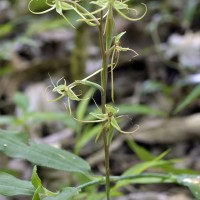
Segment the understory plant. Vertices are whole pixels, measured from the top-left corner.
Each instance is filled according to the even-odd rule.
[[[10,174],[0,171],[0,194],[9,196],[22,195],[32,196],[32,200],[51,200],[86,199],[105,199],[110,200],[112,197],[121,195],[118,189],[129,184],[171,183],[174,183],[188,186],[194,194],[197,199],[200,199],[199,178],[195,175],[178,175],[169,171],[171,166],[177,160],[163,160],[164,156],[169,152],[167,151],[156,157],[152,155],[144,149],[139,147],[135,143],[131,143],[132,146],[141,157],[146,157],[147,159],[137,165],[130,168],[120,176],[113,176],[110,174],[109,153],[109,148],[115,133],[130,134],[134,134],[139,127],[137,124],[134,130],[130,132],[123,130],[120,126],[120,121],[123,120],[124,115],[118,115],[119,109],[115,106],[114,83],[113,73],[117,65],[119,58],[120,52],[133,51],[133,57],[138,55],[135,51],[121,45],[121,38],[125,35],[125,31],[120,33],[116,33],[115,28],[115,15],[118,15],[127,20],[134,21],[140,20],[147,14],[147,8],[145,4],[141,3],[141,8],[144,12],[140,15],[136,9],[130,8],[128,0],[95,0],[88,3],[92,5],[89,10],[82,6],[82,0],[46,0],[47,9],[43,11],[38,11],[34,9],[38,2],[37,0],[31,0],[29,4],[29,8],[32,13],[39,14],[43,14],[51,11],[55,11],[65,19],[68,24],[75,28],[73,24],[66,16],[66,11],[73,11],[80,17],[78,21],[97,28],[99,36],[99,44],[102,61],[101,68],[92,74],[81,80],[74,80],[69,86],[64,78],[59,79],[56,84],[52,80],[52,86],[49,87],[52,93],[56,93],[58,97],[54,99],[47,99],[51,102],[55,102],[67,96],[68,101],[65,105],[64,109],[66,108],[71,117],[78,123],[100,123],[101,127],[97,133],[95,142],[103,140],[105,159],[105,176],[96,175],[92,172],[88,163],[77,155],[61,149],[57,149],[48,145],[29,142],[23,131],[14,131],[16,132],[4,131],[0,131],[0,150],[7,155],[14,158],[20,158],[25,159],[36,165],[33,169],[31,181],[24,181],[16,178]],[[86,181],[78,186],[74,187],[63,187],[57,192],[53,192],[44,187],[37,173],[37,166],[48,167],[72,173],[78,173],[86,176]],[[89,98],[77,93],[76,86],[85,85],[100,91],[101,95],[101,109],[96,108],[97,112],[90,112],[90,119],[83,119],[75,116],[71,108],[71,101],[75,101],[80,102],[85,101]],[[85,189],[95,185],[105,185],[105,192],[100,192],[97,194],[85,194]],[[144,171],[151,167],[161,167],[166,173],[144,173]],[[108,76],[111,77],[111,95],[112,102],[108,104],[106,100],[107,98]],[[101,84],[90,81],[91,77],[101,74]],[[111,183],[115,183],[115,185],[111,187]]]

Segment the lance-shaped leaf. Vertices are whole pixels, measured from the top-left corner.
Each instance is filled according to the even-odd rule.
[[[34,163],[41,166],[48,167],[56,169],[65,171],[72,172],[86,173],[90,171],[90,167],[88,163],[76,155],[66,151],[49,146],[50,145],[32,143],[25,154],[26,159],[33,163]]]
[[[200,85],[197,85],[185,99],[180,103],[176,109],[175,108],[174,114],[176,114],[186,107],[188,105],[194,101],[199,98],[200,94]]]
[[[9,174],[2,172],[0,172],[0,194],[6,196],[13,196],[20,195],[29,196],[33,195],[34,191],[34,188],[31,182],[27,181],[21,180]]]
[[[133,175],[137,175],[140,174],[149,168],[156,167],[163,165],[167,165],[174,161],[162,160],[169,152],[171,150],[167,150],[161,154],[157,157],[151,161],[144,162],[138,163],[139,164],[133,166],[126,170],[123,174],[123,176]],[[137,180],[129,179],[125,180],[123,180],[118,182],[115,186],[114,189],[117,189],[126,185],[133,183],[137,183]],[[156,181],[159,180],[156,176],[155,182]],[[146,179],[142,180],[141,178],[141,181],[143,181]],[[152,182],[153,184],[153,180],[152,178]],[[164,178],[163,181],[164,182],[165,182]],[[147,179],[146,181],[148,181]]]
[[[17,134],[19,133],[8,131],[6,131],[0,130],[0,150],[7,155],[14,158],[23,158],[24,156],[24,151],[29,147],[26,144],[27,140],[26,135],[23,133]]]
[[[81,158],[77,156],[76,155],[64,150],[55,148],[48,145],[32,143],[29,145],[26,144],[23,138],[23,134],[9,133],[4,131],[0,131],[0,151],[11,157],[25,159],[37,165],[65,171],[70,172],[77,172],[85,174],[86,173],[90,172],[90,167],[88,163]]]

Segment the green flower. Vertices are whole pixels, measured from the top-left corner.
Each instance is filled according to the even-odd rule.
[[[117,116],[117,114],[119,111],[119,109],[114,107],[110,105],[106,105],[106,112],[105,114],[101,113],[92,113],[92,112],[89,114],[95,118],[95,120],[89,120],[83,121],[85,120],[80,120],[76,119],[77,121],[87,123],[93,123],[104,122],[103,126],[99,133],[97,134],[95,142],[96,141],[97,141],[101,134],[103,129],[105,128],[108,130],[108,134],[107,141],[109,144],[112,138],[114,129],[115,129],[121,133],[127,134],[131,134],[138,130],[139,126],[138,124],[135,130],[130,132],[124,131],[121,129],[117,121],[117,119],[124,117],[123,115],[119,116]]]
[[[102,7],[101,8],[91,13],[94,14],[95,14],[104,10],[106,10],[106,15],[105,13],[104,17],[108,15],[110,8],[113,8],[115,10],[124,18],[131,21],[135,21],[139,20],[143,18],[147,12],[147,7],[144,3],[140,3],[145,7],[145,11],[142,16],[134,18],[129,16],[125,14],[124,13],[123,11],[129,12],[130,11],[134,11],[137,15],[137,10],[129,7],[127,3],[130,0],[95,0],[97,1],[92,1],[91,4],[94,4],[100,7]]]
[[[70,100],[74,101],[78,101],[85,100],[87,99],[80,98],[78,97],[82,94],[76,94],[72,89],[78,85],[80,84],[85,85],[91,87],[93,87],[103,92],[103,88],[99,85],[93,82],[87,80],[85,79],[92,77],[90,76],[88,77],[83,80],[79,80],[75,81],[67,86],[66,81],[64,78],[59,79],[55,85],[50,75],[49,74],[52,85],[48,86],[45,93],[47,94],[47,92],[48,88],[53,87],[52,92],[55,93],[60,94],[58,95],[60,96],[55,99],[46,99],[50,102],[54,102],[58,101],[64,97],[67,97],[68,99],[68,108],[65,103],[65,105],[68,110],[69,107],[69,112],[71,116],[71,105]],[[59,84],[63,79],[64,83],[63,84]]]
[[[29,6],[28,6],[30,11],[35,14],[42,14],[47,13],[53,10],[57,10],[55,11],[62,16],[71,26],[75,28],[62,12],[71,10],[75,11],[88,25],[93,26],[99,25],[99,23],[97,19],[96,19],[94,15],[93,15],[89,12],[83,7],[77,3],[79,1],[63,0],[65,1],[57,0],[52,0],[51,3],[47,0],[45,1],[47,6],[49,7],[49,8],[43,11],[38,12],[31,9],[32,4],[35,2],[37,2],[37,0],[32,0],[29,2]],[[88,18],[85,17],[87,14]],[[94,22],[91,22],[92,21]]]

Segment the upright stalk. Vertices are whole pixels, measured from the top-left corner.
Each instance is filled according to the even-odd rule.
[[[103,14],[101,11],[101,18],[99,28],[99,39],[101,52],[102,60],[102,64],[101,81],[101,85],[103,89],[103,91],[101,97],[101,103],[102,113],[105,114],[106,112],[106,99],[107,81],[107,77],[108,71],[107,62],[108,58],[107,54],[105,50],[105,44],[103,34]],[[107,122],[102,122],[102,126],[104,127],[102,132],[103,138],[104,147],[105,159],[105,164],[106,182],[106,190],[107,200],[110,200],[110,176],[109,157],[109,145],[107,141],[107,130],[105,126],[105,123]]]

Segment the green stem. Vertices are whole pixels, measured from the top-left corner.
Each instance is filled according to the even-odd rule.
[[[106,112],[106,99],[107,81],[108,68],[107,65],[107,54],[105,50],[105,44],[103,34],[103,12],[101,12],[101,18],[99,28],[99,39],[101,52],[102,60],[102,64],[101,81],[101,85],[103,89],[103,91],[101,94],[101,103],[102,113],[105,114]],[[102,122],[102,127],[104,127],[102,132],[103,138],[104,147],[105,159],[105,164],[106,182],[106,190],[107,200],[110,200],[110,175],[109,156],[109,145],[107,141],[107,130],[105,124],[107,122]]]

